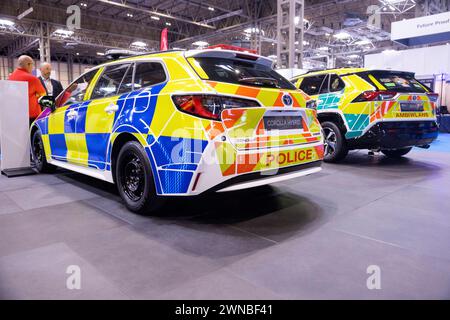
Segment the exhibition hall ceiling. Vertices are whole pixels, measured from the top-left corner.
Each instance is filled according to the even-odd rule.
[[[233,44],[245,47],[253,47],[258,42],[261,54],[268,56],[276,55],[275,43],[277,35],[276,20],[277,0],[93,0],[1,0],[0,5],[0,50],[3,55],[8,55],[26,52],[38,55],[38,38],[42,33],[43,22],[51,41],[52,56],[63,59],[68,55],[101,60],[103,52],[112,48],[130,49],[136,51],[152,51],[158,49],[161,30],[168,27],[169,44],[173,48],[186,49],[221,43]],[[383,50],[393,46],[389,34],[391,22],[422,15],[449,8],[447,0],[305,0],[305,59],[323,61],[331,55],[348,63],[359,64],[364,53]],[[71,15],[69,8],[74,5],[80,9],[80,28],[66,34],[67,20]],[[373,11],[375,7],[381,8],[381,17],[374,20]],[[28,14],[19,20],[17,17],[28,10]],[[368,21],[377,28],[367,28]]]

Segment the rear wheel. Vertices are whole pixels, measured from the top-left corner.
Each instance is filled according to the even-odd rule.
[[[381,150],[382,153],[388,157],[393,158],[399,158],[405,155],[411,151],[412,149],[412,147],[408,147],[408,148],[395,149],[385,150]]]
[[[323,131],[325,143],[324,162],[337,162],[341,160],[347,156],[348,150],[346,142],[345,137],[342,132],[336,124],[332,122],[322,122]]]
[[[52,165],[47,163],[45,151],[41,134],[39,130],[36,130],[32,136],[31,143],[32,160],[36,169],[39,173],[53,173],[56,169],[56,167]]]
[[[130,141],[123,146],[118,155],[116,168],[115,172],[116,176],[116,181],[119,193],[124,201],[126,206],[129,210],[139,214],[148,214],[160,207],[161,203],[161,199],[157,196],[154,184],[150,163],[143,147],[137,141]]]

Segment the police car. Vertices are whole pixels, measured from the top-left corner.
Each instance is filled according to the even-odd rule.
[[[164,197],[197,195],[209,191],[221,192],[248,188],[311,174],[319,171],[324,152],[321,128],[316,116],[315,102],[272,69],[272,63],[270,59],[240,50],[207,49],[188,51],[167,51],[124,58],[98,66],[84,73],[53,101],[48,96],[41,99],[44,110],[32,125],[30,133],[32,151],[37,171],[48,172],[60,167],[116,184],[127,207],[136,213],[147,213],[159,207]]]

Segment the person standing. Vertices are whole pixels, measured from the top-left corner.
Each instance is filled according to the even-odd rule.
[[[52,68],[50,63],[45,62],[40,65],[40,69],[41,75],[39,78],[42,84],[46,90],[47,94],[56,98],[63,90],[63,88],[60,82],[60,81],[51,78],[51,74]]]
[[[18,60],[18,68],[9,76],[8,80],[17,81],[23,81],[28,83],[29,107],[29,114],[30,124],[38,117],[42,110],[38,102],[39,97],[46,95],[46,91],[44,87],[38,78],[32,74],[34,63],[33,59],[26,55],[21,55]]]

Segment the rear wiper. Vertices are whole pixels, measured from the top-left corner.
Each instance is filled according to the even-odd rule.
[[[238,80],[239,82],[248,83],[256,85],[266,85],[268,84],[273,86],[277,88],[279,88],[278,82],[276,79],[264,77],[249,77],[245,78],[241,78]]]

